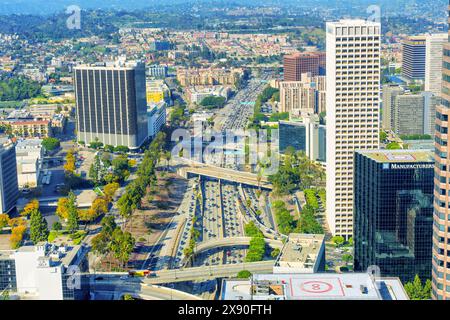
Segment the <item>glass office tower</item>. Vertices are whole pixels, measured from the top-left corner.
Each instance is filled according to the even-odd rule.
[[[354,189],[354,215],[355,271],[365,271],[371,266],[379,266],[382,276],[390,276],[399,277],[403,282],[412,280],[417,273],[422,279],[431,279],[431,258],[432,236],[434,159],[432,150],[375,150],[355,152]]]

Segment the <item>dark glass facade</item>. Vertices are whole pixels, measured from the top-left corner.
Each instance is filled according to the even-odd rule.
[[[429,151],[377,151],[355,152],[354,187],[354,241],[355,245],[354,260],[356,271],[366,271],[369,266],[379,266],[382,276],[388,276],[399,277],[403,282],[412,280],[417,273],[422,279],[431,279],[431,257],[433,213],[433,183],[434,169],[433,153]]]
[[[5,148],[0,147],[0,171],[1,169],[0,176],[0,213],[5,213],[11,211],[15,207],[19,194],[17,171],[16,155],[15,146],[11,144],[11,145],[4,147]]]
[[[293,123],[279,122],[279,152],[284,154],[288,147],[292,147],[296,151],[306,151],[306,126],[301,123]]]
[[[0,293],[4,290],[15,291],[16,289],[16,278],[15,263],[14,259],[4,259],[0,258]]]

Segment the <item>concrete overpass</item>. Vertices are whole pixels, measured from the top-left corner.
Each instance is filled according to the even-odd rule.
[[[182,167],[178,169],[178,174],[186,178],[193,176],[201,176],[238,183],[250,186],[259,187],[266,189],[271,190],[274,188],[266,176],[262,176],[259,183],[258,180],[258,175],[249,172],[237,171],[232,169],[219,167],[203,164],[194,164],[194,165]]]
[[[205,251],[217,248],[236,246],[248,246],[250,243],[251,237],[226,237],[228,238],[215,239],[210,241],[199,243],[194,249],[194,255],[196,255],[204,251]],[[267,245],[273,248],[277,248],[281,249],[283,245],[282,241],[280,241],[269,239],[264,239]]]
[[[143,283],[150,284],[157,284],[190,281],[200,281],[226,277],[235,277],[240,271],[247,270],[253,273],[273,273],[274,260],[266,261],[247,263],[223,265],[211,266],[207,266],[178,269],[164,270],[154,272],[152,276],[143,279]]]

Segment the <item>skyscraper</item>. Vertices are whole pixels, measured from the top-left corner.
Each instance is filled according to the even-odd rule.
[[[450,225],[449,221],[450,215],[450,185],[449,162],[450,158],[449,151],[449,135],[448,135],[450,108],[450,42],[444,43],[443,68],[442,104],[438,106],[436,111],[435,152],[435,171],[434,212],[432,262],[432,295],[433,299],[442,300],[450,300],[450,294]]]
[[[327,221],[332,233],[348,238],[353,235],[353,155],[355,150],[365,150],[378,149],[379,145],[380,63],[380,23],[362,20],[342,20],[338,22],[329,22],[326,27],[327,67],[327,135],[326,139],[327,147]]]
[[[408,80],[425,80],[425,74],[426,40],[424,36],[413,36],[415,37],[410,37],[402,42],[403,57],[402,68],[402,76]]]
[[[15,206],[17,200],[19,196],[18,183],[17,171],[16,156],[15,146],[10,140],[5,138],[1,138],[0,141],[0,213],[6,213],[12,210]]]
[[[87,145],[97,140],[103,144],[116,146],[120,145],[135,149],[140,147],[147,138],[147,111],[146,100],[145,67],[143,63],[129,62],[118,62],[111,65],[107,64],[85,65],[74,68],[76,101],[77,125],[77,137],[79,141],[84,141]]]
[[[382,108],[382,127],[387,130],[393,130],[394,126],[394,110],[395,100],[396,96],[404,93],[404,89],[397,84],[388,84],[383,86],[382,93],[382,101],[383,99]]]
[[[417,273],[423,279],[429,279],[431,275],[431,250],[432,242],[434,158],[432,150],[374,150],[368,151],[355,152],[354,197],[354,215],[355,271],[365,271],[371,266],[375,265],[379,267],[382,276],[399,277],[403,282],[412,281]]]
[[[283,60],[284,70],[284,81],[301,81],[302,77],[302,74],[309,73],[314,77],[324,73],[325,66],[324,53],[316,52],[298,52],[293,54],[284,56]]]
[[[431,92],[437,96],[439,96],[441,92],[442,88],[442,70],[443,48],[444,43],[446,42],[448,37],[444,32],[443,34],[434,34],[426,36],[426,52],[425,75],[425,91]]]

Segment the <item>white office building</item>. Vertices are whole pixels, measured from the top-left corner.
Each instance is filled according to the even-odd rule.
[[[31,187],[35,187],[38,185],[40,173],[42,168],[42,164],[44,155],[44,149],[42,146],[42,139],[28,139],[18,141],[16,148],[16,154],[17,170],[18,182],[19,188]]]
[[[87,249],[83,246],[62,246],[51,245],[47,243],[42,243],[35,246],[23,246],[16,250],[8,251],[0,251],[0,291],[5,289],[9,290],[11,295],[20,299],[29,300],[72,300],[87,299],[89,295],[88,286],[88,279],[81,275],[88,270],[88,262],[86,257]]]
[[[425,91],[433,92],[436,96],[440,96],[442,88],[442,72],[443,50],[443,46],[448,40],[448,34],[443,33],[441,34],[434,34],[426,36],[426,52],[425,75]]]
[[[369,150],[379,148],[379,115],[380,93],[380,23],[362,20],[342,20],[338,22],[329,22],[326,26],[327,72],[327,92],[326,96],[327,114],[327,187],[327,222],[333,235],[341,235],[349,239],[353,234],[353,160],[355,150]]]

